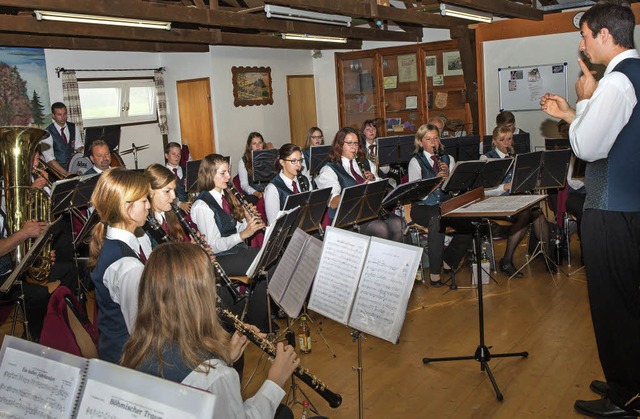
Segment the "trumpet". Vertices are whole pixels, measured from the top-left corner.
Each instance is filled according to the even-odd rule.
[[[244,335],[254,344],[270,356],[275,357],[276,353],[275,345],[271,342],[257,334],[244,323],[239,320],[235,315],[226,309],[218,308],[218,312],[220,316],[232,322],[236,330]],[[328,402],[330,407],[335,408],[339,407],[342,403],[342,399],[341,395],[333,392],[321,381],[304,368],[298,366],[293,374],[315,391]]]
[[[170,204],[177,216],[178,220],[185,231],[194,241],[199,246],[204,250],[207,251],[208,245],[205,241],[190,224],[186,219],[184,212],[174,203]],[[234,286],[231,280],[217,260],[211,262],[217,276],[221,280],[223,285],[229,292],[235,304],[243,300],[245,297],[239,294],[238,290]],[[157,225],[157,221],[155,220]]]

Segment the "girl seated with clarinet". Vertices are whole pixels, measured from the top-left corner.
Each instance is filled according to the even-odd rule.
[[[290,143],[286,143],[279,150],[279,157],[275,164],[275,170],[277,174],[265,189],[264,199],[267,218],[269,224],[275,222],[278,212],[283,209],[287,196],[307,191],[312,189],[308,178],[302,174],[302,169],[303,159],[300,147]]]
[[[212,256],[212,262],[219,280],[221,287],[219,294],[226,308],[239,315],[242,313],[245,303],[241,299],[236,286],[214,256],[213,256],[204,236],[195,229],[187,219],[187,215],[176,205],[175,191],[177,178],[170,170],[160,164],[153,164],[146,169],[144,174],[150,185],[150,200],[151,206],[150,213],[144,228],[145,234],[138,238],[145,254],[149,254],[158,245],[165,242],[192,242],[199,245]],[[264,300],[266,300],[266,287],[259,285],[254,291],[253,300],[248,308],[246,316],[247,320],[266,328],[267,315]]]
[[[279,343],[275,347],[275,355],[265,381],[253,397],[243,401],[238,373],[231,366],[242,354],[248,343],[248,338],[237,332],[230,336],[222,327],[217,315],[217,298],[214,274],[207,253],[193,243],[165,243],[157,247],[151,255],[142,276],[138,298],[138,315],[133,332],[125,347],[121,362],[123,366],[140,370],[166,379],[210,392],[216,395],[216,418],[293,418],[291,410],[280,403],[286,393],[283,389],[290,376],[299,366],[300,362],[293,348]],[[264,339],[254,326],[242,325],[253,340]]]
[[[124,345],[133,327],[137,310],[138,286],[146,258],[133,231],[145,224],[150,206],[148,201],[149,183],[142,173],[135,172],[120,168],[112,168],[102,173],[93,192],[91,200],[100,219],[94,228],[90,244],[89,267],[92,271],[91,278],[95,288],[96,302],[98,309],[98,326],[100,333],[98,349],[100,359],[117,363],[121,356]]]
[[[319,175],[315,180],[319,189],[331,187],[331,198],[328,210],[330,220],[334,217],[340,201],[342,189],[351,186],[381,180],[375,175],[376,169],[364,156],[363,143],[358,132],[354,128],[346,127],[337,132],[333,141],[327,164],[321,170]],[[386,220],[378,219],[364,223],[360,227],[362,234],[402,242],[402,220],[392,213]]]
[[[549,239],[550,233],[548,223],[539,207],[532,207],[531,209],[522,211],[515,215],[513,222],[508,229],[508,236],[504,256],[499,262],[500,271],[510,276],[520,278],[524,276],[513,264],[513,254],[524,237],[530,224],[532,224],[535,236],[544,248],[545,253],[549,255]],[[494,128],[492,139],[492,149],[480,158],[482,159],[510,158],[515,156],[513,145],[513,131],[511,126],[505,125]],[[495,188],[485,190],[485,196],[497,196],[509,194],[512,186],[511,182],[513,173],[512,169],[505,177],[500,185]],[[547,269],[552,273],[557,272],[554,264],[546,261]]]

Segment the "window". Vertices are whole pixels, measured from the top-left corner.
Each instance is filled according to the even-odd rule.
[[[156,108],[155,85],[153,79],[129,79],[125,80],[102,80],[82,81],[78,82],[84,127],[108,125],[118,125],[153,121],[157,120]]]

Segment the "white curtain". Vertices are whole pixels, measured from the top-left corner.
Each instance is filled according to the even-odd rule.
[[[167,114],[167,107],[165,89],[164,81],[162,73],[162,70],[154,70],[154,79],[156,90],[157,111],[158,119],[158,125],[160,129],[160,133],[163,135],[168,135]]]
[[[67,108],[68,116],[68,120],[77,126],[84,141],[84,134],[82,113],[77,79],[75,71],[63,71],[62,74],[63,101]]]

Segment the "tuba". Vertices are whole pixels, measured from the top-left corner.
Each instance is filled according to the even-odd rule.
[[[41,140],[49,135],[45,130],[27,127],[6,127],[0,127],[0,160],[4,177],[4,193],[7,217],[6,222],[8,233],[12,234],[19,230],[26,221],[35,219],[41,221],[50,222],[50,199],[44,191],[30,187],[33,163],[37,148]],[[34,283],[46,283],[51,268],[50,255],[50,245],[47,245],[28,270],[27,275]],[[27,252],[33,240],[27,240],[16,249],[14,262],[19,263]]]

